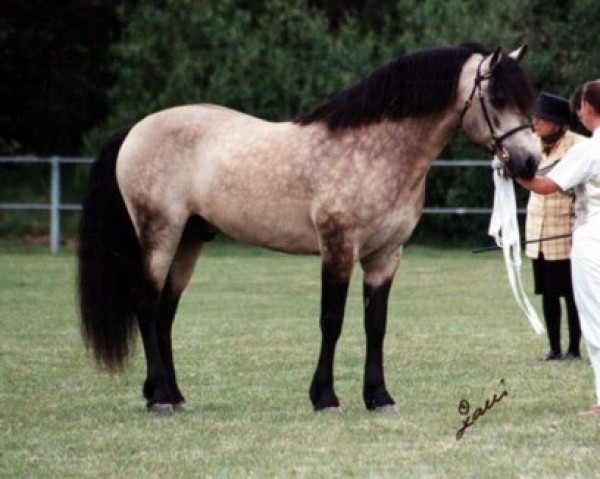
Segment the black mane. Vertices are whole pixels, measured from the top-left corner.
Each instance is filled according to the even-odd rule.
[[[341,91],[328,100],[318,105],[311,111],[295,118],[294,122],[301,125],[322,122],[331,130],[356,128],[385,120],[396,120],[413,116],[424,116],[441,111],[455,101],[458,79],[463,66],[469,57],[476,53],[487,55],[492,52],[478,44],[464,44],[459,46],[438,47],[398,57],[390,63],[376,70],[353,86]],[[533,107],[535,98],[531,84],[516,61],[505,55],[494,72],[494,77],[490,86],[490,95],[495,106],[501,103],[516,105],[521,111],[529,113]]]

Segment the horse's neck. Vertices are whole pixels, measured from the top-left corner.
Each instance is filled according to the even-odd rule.
[[[417,169],[427,170],[433,161],[441,152],[457,131],[459,126],[458,116],[451,110],[438,115],[419,118],[409,118],[394,122],[385,121],[371,126],[369,134],[364,136],[364,143],[367,148],[375,149],[380,156],[384,156],[391,159],[393,163],[404,170],[407,163]]]

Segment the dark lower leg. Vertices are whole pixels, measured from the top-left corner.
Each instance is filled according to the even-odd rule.
[[[146,357],[147,373],[143,388],[143,393],[149,407],[158,403],[169,403],[172,398],[170,396],[166,378],[166,371],[163,364],[160,352],[157,330],[156,321],[143,320],[139,323]]]
[[[391,286],[391,281],[375,287],[364,284],[363,289],[363,294],[365,310],[365,326],[367,349],[365,367],[363,397],[366,408],[372,410],[396,404],[386,389],[383,365],[383,343],[386,330],[388,298]]]
[[[161,299],[160,310],[160,318],[158,326],[158,339],[160,352],[163,359],[169,390],[172,392],[177,405],[186,402],[177,384],[172,348],[172,337],[171,332],[175,314],[179,303],[179,298],[175,297],[171,294],[165,292],[170,291],[170,286],[168,282]]]
[[[551,352],[557,354],[561,354],[560,333],[560,319],[561,313],[560,298],[556,296],[543,295],[542,300],[543,310]]]
[[[580,356],[580,349],[579,349],[581,337],[581,331],[577,308],[574,299],[573,295],[572,293],[565,296],[565,300],[567,311],[567,315],[569,330],[569,342],[568,353],[576,356]]]
[[[166,367],[161,350],[159,328],[160,302],[157,295],[147,290],[136,293],[136,313],[144,347],[147,367],[147,376],[144,384],[143,391],[144,396],[147,400],[148,407],[158,404],[172,404],[177,402],[176,397],[169,383]]]
[[[317,366],[309,391],[310,398],[315,410],[320,410],[339,407],[339,401],[334,391],[333,380],[333,368],[335,348],[341,333],[349,280],[342,278],[323,267],[322,278],[321,307],[320,325],[322,336],[321,348]]]

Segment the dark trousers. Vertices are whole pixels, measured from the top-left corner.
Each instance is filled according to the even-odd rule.
[[[551,352],[559,354],[562,352],[561,345],[561,307],[560,296],[556,296],[542,295],[542,299],[543,311],[547,329]],[[564,296],[567,312],[567,317],[569,329],[569,343],[568,352],[577,356],[580,354],[579,348],[581,333],[577,309],[575,303],[572,293]]]
[[[581,332],[578,314],[574,299],[571,277],[571,269],[570,260],[546,260],[541,252],[538,258],[533,260],[533,266],[535,293],[541,295],[544,317],[546,324],[551,353],[561,354],[561,296],[565,299],[569,332],[569,343],[568,352],[579,357],[579,347],[581,336]]]

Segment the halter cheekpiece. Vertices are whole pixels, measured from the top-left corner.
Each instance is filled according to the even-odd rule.
[[[477,93],[485,121],[489,129],[491,138],[489,150],[499,158],[504,164],[508,164],[509,155],[502,142],[514,134],[522,130],[527,129],[535,130],[530,122],[511,129],[500,136],[497,135],[489,115],[487,105],[483,93],[481,85],[484,81],[489,80],[493,77],[493,68],[484,74],[480,73],[483,63],[487,57],[484,57],[479,63],[471,92],[460,114],[460,123],[462,124],[465,114],[472,104],[475,93]]]

